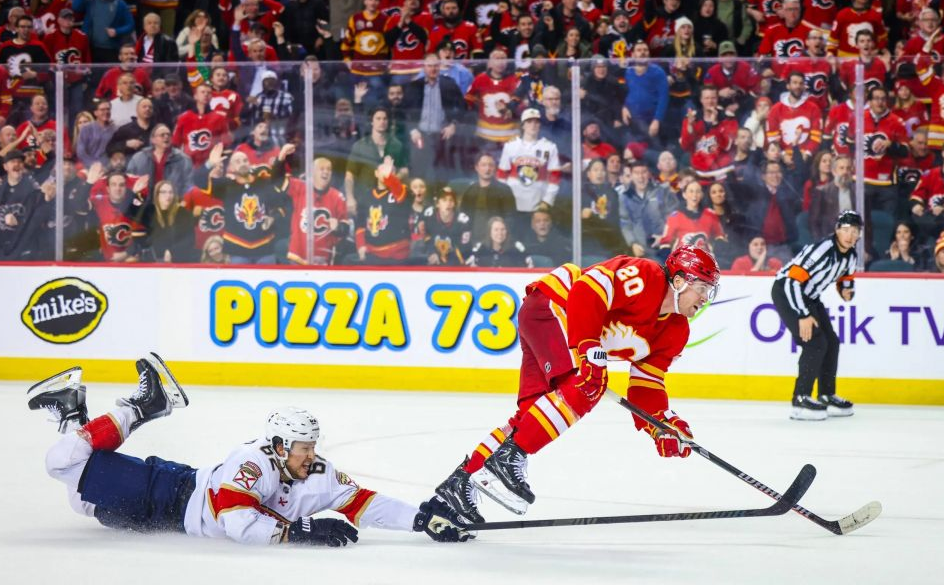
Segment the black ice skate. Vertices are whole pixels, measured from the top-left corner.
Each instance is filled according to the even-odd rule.
[[[854,414],[852,402],[837,396],[833,394],[828,395],[818,395],[818,401],[826,406],[826,411],[828,416],[833,417],[840,417],[851,416]]]
[[[157,354],[152,353],[147,357],[136,361],[136,367],[139,374],[139,383],[137,391],[130,397],[117,400],[117,406],[130,406],[136,411],[137,419],[130,427],[132,431],[151,420],[169,415],[174,408],[183,408],[189,404],[189,400],[164,363]],[[164,376],[163,382],[160,375]]]
[[[802,395],[793,397],[792,404],[792,408],[790,418],[794,420],[825,420],[827,417],[827,406],[819,401],[813,399],[811,396]]]
[[[481,491],[512,512],[521,515],[525,513],[529,504],[535,502],[535,497],[526,480],[527,454],[514,442],[512,437],[508,437],[501,445],[486,461],[482,469],[472,474],[471,478]]]
[[[86,396],[86,387],[81,384],[82,367],[75,367],[35,384],[27,391],[28,407],[32,410],[47,409],[53,416],[52,422],[57,422],[59,433],[65,434],[89,422],[85,400]]]
[[[480,514],[477,507],[478,491],[468,472],[463,469],[470,459],[466,457],[456,470],[435,489],[435,493],[466,523],[482,523],[486,521]]]

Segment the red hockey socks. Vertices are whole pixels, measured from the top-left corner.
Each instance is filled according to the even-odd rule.
[[[102,450],[113,451],[119,447],[127,437],[130,432],[130,426],[136,418],[134,411],[129,407],[121,407],[107,414],[97,417],[79,429],[78,433],[91,445],[94,450]]]

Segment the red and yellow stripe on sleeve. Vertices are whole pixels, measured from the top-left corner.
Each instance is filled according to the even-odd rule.
[[[527,287],[528,293],[536,287],[541,290],[559,306],[565,306],[569,295],[570,290],[575,282],[581,277],[581,271],[579,267],[571,263],[565,263],[533,283]]]
[[[630,390],[645,388],[665,392],[665,371],[644,362],[635,362],[631,364],[630,373],[630,381],[629,386]]]
[[[346,516],[349,521],[357,527],[361,517],[376,496],[376,492],[369,490],[358,488],[354,493],[343,505],[336,509],[336,511]]]
[[[228,484],[221,484],[219,491],[214,492],[211,488],[207,492],[207,501],[211,514],[215,520],[221,514],[229,511],[241,509],[255,509],[261,511],[261,498],[256,494]]]
[[[586,271],[577,281],[588,285],[600,298],[608,311],[611,307],[613,302],[614,292],[614,284],[615,276],[613,271],[601,265],[597,265]]]

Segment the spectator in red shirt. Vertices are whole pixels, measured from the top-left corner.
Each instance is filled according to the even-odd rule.
[[[731,266],[730,270],[738,272],[766,273],[771,274],[775,273],[782,268],[783,264],[781,260],[775,257],[768,257],[766,240],[762,236],[757,235],[748,242],[748,253],[735,259]]]
[[[90,69],[79,65],[88,65],[91,61],[88,38],[83,32],[75,27],[75,19],[73,11],[69,8],[63,8],[55,21],[56,25],[54,30],[46,34],[43,41],[46,49],[53,63],[70,66],[64,73],[66,85],[66,120],[70,125],[75,116],[84,109],[85,96],[87,89],[86,78]]]
[[[133,73],[135,84],[141,87],[139,94],[144,95],[150,95],[151,89],[150,70],[146,67],[133,67],[137,60],[135,45],[131,43],[126,43],[120,48],[118,55],[119,65],[108,70],[103,76],[96,89],[95,97],[99,99],[111,100],[117,96],[117,86],[119,77],[124,73]]]

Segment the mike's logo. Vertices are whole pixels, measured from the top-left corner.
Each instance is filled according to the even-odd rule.
[[[21,314],[21,320],[36,336],[45,341],[58,344],[69,344],[82,340],[93,332],[97,327],[108,307],[107,297],[92,284],[77,278],[67,277],[45,283],[34,291]]]

